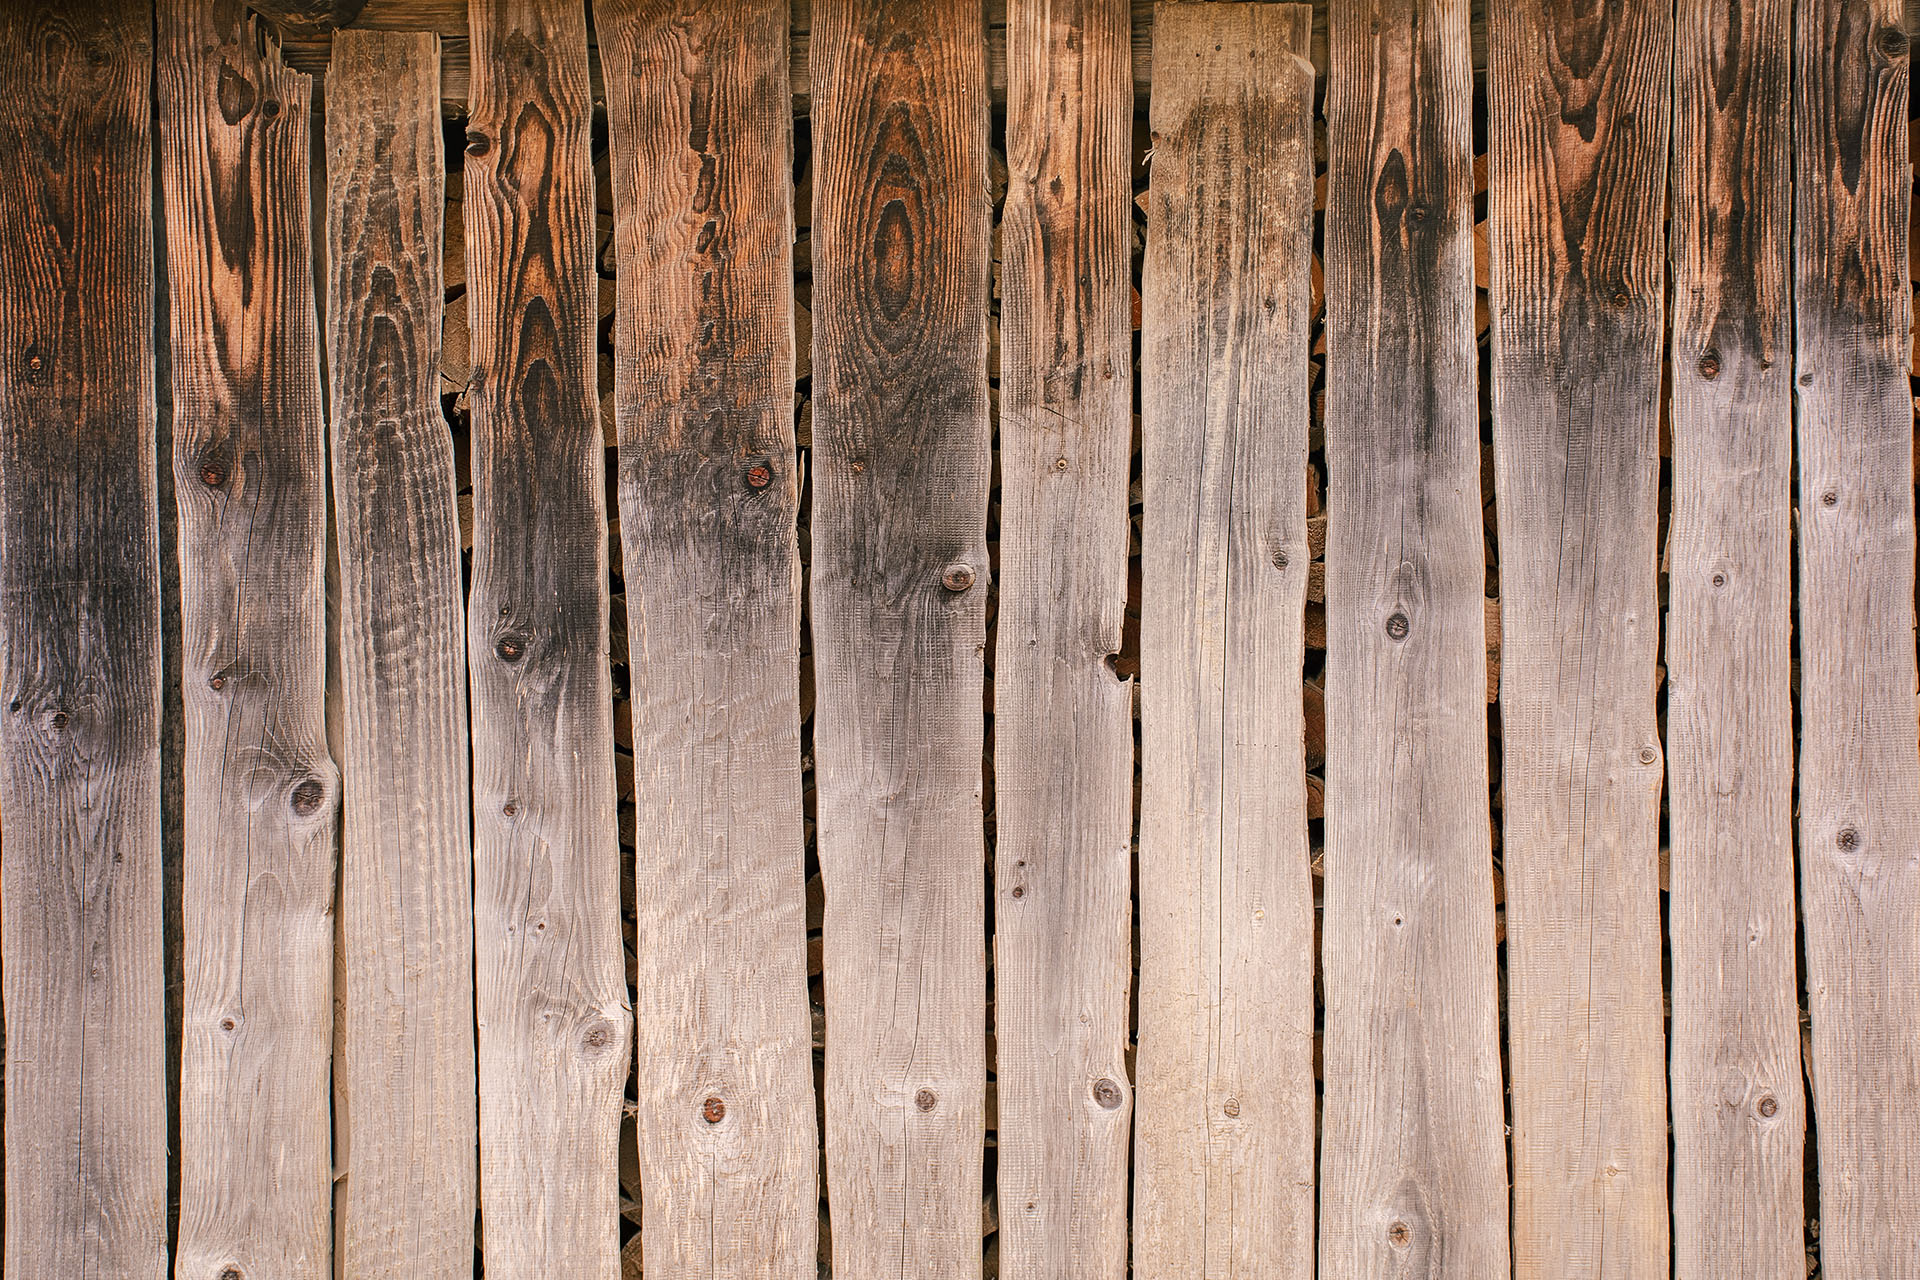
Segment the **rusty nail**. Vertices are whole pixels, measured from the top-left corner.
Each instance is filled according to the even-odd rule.
[[[704,1101],[702,1108],[703,1119],[710,1125],[718,1123],[725,1118],[726,1110],[724,1101],[717,1096],[709,1096]]]
[[[1096,1103],[1104,1109],[1111,1110],[1118,1108],[1122,1101],[1122,1093],[1113,1080],[1103,1077],[1095,1082],[1092,1092]]]
[[[947,590],[957,593],[967,591],[975,582],[975,572],[970,565],[960,562],[948,565],[942,576],[942,582]]]
[[[937,1097],[933,1090],[923,1087],[916,1092],[914,1102],[917,1109],[922,1112],[929,1112],[933,1110],[937,1102]]]

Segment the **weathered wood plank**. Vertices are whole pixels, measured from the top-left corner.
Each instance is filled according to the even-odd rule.
[[[1151,109],[1153,145],[1141,356],[1145,505],[1141,642],[1143,788],[1140,840],[1140,971],[1133,1272],[1144,1279],[1311,1276],[1314,1238],[1313,905],[1308,863],[1301,679],[1308,552],[1303,474],[1307,454],[1313,90],[1306,5],[1170,4],[1156,8],[1154,56],[1164,75]]]
[[[1126,1272],[1130,1089],[1126,1060],[1131,970],[1132,687],[1107,665],[1120,648],[1126,591],[1131,423],[1131,93],[1125,0],[1012,0],[1009,10],[1008,190],[1002,224],[1001,569],[995,704],[996,851],[995,892],[1000,1274],[1010,1280],[1122,1280]]]
[[[336,1069],[347,1123],[337,1207],[343,1275],[393,1280],[470,1278],[478,1191],[472,892],[464,619],[454,451],[438,402],[444,147],[438,116],[438,37],[427,34],[343,32],[328,73],[328,333],[340,622],[344,828],[342,851],[344,1054]]]
[[[179,525],[185,713],[180,1217],[176,1274],[186,1280],[230,1274],[331,1277],[330,1067],[337,775],[324,735],[326,459],[309,228],[310,79],[287,68],[237,4],[184,0],[162,7],[156,65],[167,238],[174,404],[173,465]]]
[[[1354,0],[1333,12],[1328,117],[1330,167],[1326,221],[1328,538],[1326,554],[1327,718],[1344,730],[1327,736],[1323,983],[1326,1003],[1319,1265],[1328,1276],[1395,1275],[1473,1279],[1509,1274],[1508,1208],[1495,949],[1485,691],[1485,582],[1474,312],[1472,79],[1465,0]]]
[[[1792,423],[1788,264],[1791,172],[1789,156],[1790,4],[1691,0],[1676,7],[1673,187],[1673,517],[1669,543],[1668,748],[1671,896],[1673,1199],[1676,1275],[1685,1280],[1730,1275],[1803,1278],[1804,1093],[1800,1079],[1792,809],[1790,506]]]
[[[1920,839],[1920,751],[1915,718],[1913,416],[1908,380],[1911,304],[1907,283],[1910,189],[1908,105],[1910,49],[1896,4],[1800,0],[1795,15],[1795,363],[1798,383],[1799,641],[1801,704],[1799,850],[1812,1033],[1812,1076],[1819,1164],[1821,1273],[1832,1280],[1907,1280],[1920,1275],[1920,1150],[1910,1120],[1920,1100]]]
[[[483,1252],[489,1273],[597,1277],[619,1275],[617,1133],[633,1043],[620,928],[620,871],[613,758],[605,467],[596,393],[594,226],[585,17],[580,0],[473,0],[471,37],[477,71],[463,177],[466,263],[472,348],[473,558],[468,635],[473,730],[476,996],[479,1048]]]
[[[648,1275],[813,1278],[818,1244],[817,1147],[808,998],[799,688],[798,485],[794,436],[793,197],[784,0],[600,0],[595,12],[609,98],[619,271],[614,406],[620,444],[619,491],[632,684],[636,818],[636,1021],[639,1029],[638,1142]]]
[[[1658,860],[1661,757],[1655,707],[1658,619],[1655,584],[1664,253],[1672,5],[1639,0],[1582,13],[1554,0],[1513,0],[1491,14],[1490,233],[1495,445],[1503,631],[1501,683],[1516,1277],[1668,1275],[1667,1149]]]
[[[0,793],[7,829],[0,861],[5,1036],[5,1275],[23,1280],[68,1280],[81,1274],[158,1280],[168,1274],[166,1115],[162,988],[159,597],[156,518],[151,131],[152,8],[142,0],[48,0],[7,7],[0,23],[0,293],[0,599]]]
[[[833,1272],[846,1280],[871,1280],[907,1269],[930,1280],[979,1276],[985,1078],[983,702],[990,440],[986,369],[989,242],[986,84],[979,5],[971,0],[823,0],[816,10],[811,73],[822,91],[815,102],[812,621],[815,651],[818,850],[825,888],[824,977],[828,995],[825,1092],[826,1160],[833,1215]]]

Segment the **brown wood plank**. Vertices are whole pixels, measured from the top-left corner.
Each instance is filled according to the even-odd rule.
[[[1465,0],[1355,0],[1333,13],[1326,229],[1328,534],[1326,555],[1327,719],[1326,834],[1322,980],[1326,999],[1319,1258],[1325,1274],[1481,1278],[1509,1274],[1508,1206],[1493,907],[1485,684],[1485,580],[1474,313],[1472,79]]]
[[[827,1001],[825,1124],[835,1277],[870,1280],[907,1270],[932,1280],[980,1275],[985,1049],[984,969],[983,692],[988,556],[984,533],[991,458],[986,369],[989,244],[986,83],[979,5],[968,0],[825,0],[814,10],[813,79],[822,89],[815,104],[812,617],[817,695],[815,728],[819,858],[825,887],[824,976]]]
[[[1305,5],[1163,4],[1155,11],[1155,59],[1164,76],[1150,111],[1153,140],[1141,355],[1145,506],[1141,648],[1143,787],[1139,857],[1140,953],[1133,1273],[1147,1280],[1312,1276],[1314,1239],[1313,900],[1309,875],[1301,681],[1308,553],[1305,502],[1313,155],[1309,12]]]
[[[163,7],[156,58],[172,339],[173,455],[182,594],[185,814],[179,1275],[331,1276],[330,1048],[338,776],[325,739],[325,450],[309,228],[310,79],[288,69],[237,6],[182,0]]]
[[[344,830],[341,848],[344,1054],[336,1069],[346,1122],[337,1205],[342,1273],[352,1277],[435,1280],[471,1277],[478,1190],[472,891],[464,611],[453,443],[438,402],[442,277],[443,142],[438,115],[438,36],[347,31],[339,36],[328,72],[328,334],[339,592]]]
[[[1126,1273],[1130,1086],[1127,1068],[1131,968],[1132,687],[1107,665],[1120,648],[1126,589],[1132,409],[1130,298],[1132,99],[1125,0],[1012,0],[1009,12],[1008,190],[1002,224],[1000,630],[995,678],[995,942],[1000,1274],[1010,1280],[1122,1280]]]
[[[1804,1277],[1804,1093],[1800,1079],[1792,807],[1790,504],[1792,441],[1789,278],[1791,9],[1786,0],[1753,5],[1724,0],[1691,0],[1676,9],[1673,194],[1673,510],[1669,565],[1667,752],[1670,787],[1671,1085],[1675,1267],[1677,1276]]]
[[[1899,29],[1899,4],[1801,0],[1795,11],[1795,370],[1797,374],[1800,706],[1799,851],[1812,1034],[1812,1081],[1819,1163],[1821,1274],[1831,1280],[1907,1280],[1920,1275],[1920,1151],[1910,1119],[1920,1102],[1920,865],[1920,742],[1915,718],[1913,410],[1909,394],[1909,41]]]
[[[1672,5],[1640,0],[1579,12],[1552,0],[1515,0],[1491,14],[1490,234],[1495,444],[1503,634],[1501,684],[1515,1275],[1523,1280],[1574,1275],[1661,1277],[1668,1275],[1667,1142],[1658,858],[1661,757],[1655,702],[1659,621],[1655,584],[1664,266]]]
[[[141,0],[52,0],[8,6],[0,25],[0,297],[0,599],[0,802],[7,828],[0,864],[5,1036],[5,1275],[23,1280],[68,1280],[83,1275],[158,1280],[168,1274],[166,1104],[163,1040],[160,772],[160,635],[156,517],[151,130],[152,7]]]
[[[474,781],[476,1007],[478,1017],[483,1251],[489,1273],[611,1279],[619,1274],[617,1150],[633,1037],[622,949],[609,646],[608,542],[603,449],[596,394],[594,224],[585,18],[581,0],[473,0],[471,37],[477,70],[463,176],[466,264],[472,348],[473,556],[468,632]]]
[[[638,1134],[644,1258],[649,1275],[813,1278],[818,1244],[817,1154],[808,991],[799,686],[798,481],[794,435],[793,196],[785,5],[781,0],[601,0],[596,7],[602,63],[611,69],[609,115],[619,263],[614,410],[620,441],[619,491],[632,689],[636,822],[636,1021],[639,1029]]]

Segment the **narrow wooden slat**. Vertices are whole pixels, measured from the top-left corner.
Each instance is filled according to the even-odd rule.
[[[1797,374],[1800,706],[1799,851],[1812,1034],[1812,1080],[1819,1162],[1821,1274],[1831,1280],[1909,1280],[1920,1275],[1920,1150],[1911,1121],[1920,1099],[1920,743],[1915,718],[1913,412],[1909,392],[1909,50],[1897,3],[1800,0],[1795,12],[1795,370]]]
[[[328,74],[328,339],[340,608],[344,829],[341,871],[345,1044],[337,1071],[347,1130],[338,1200],[342,1274],[371,1280],[445,1280],[472,1276],[477,1184],[471,848],[469,827],[464,609],[453,445],[438,403],[444,145],[438,119],[438,37],[349,31],[338,36]]]
[[[325,740],[325,450],[309,228],[310,79],[287,69],[239,8],[210,0],[182,0],[162,7],[157,58],[163,188],[166,205],[174,402],[173,465],[179,524],[185,728],[184,936],[178,1276],[331,1276],[330,1066],[337,774]]]
[[[1485,700],[1485,584],[1473,284],[1472,80],[1465,0],[1353,0],[1333,12],[1328,117],[1330,167],[1326,221],[1328,542],[1326,551],[1327,735],[1323,985],[1326,999],[1320,1258],[1325,1274],[1481,1278],[1509,1274],[1508,1208],[1495,951]]]
[[[995,703],[996,853],[995,892],[1000,1274],[1010,1280],[1123,1280],[1126,1268],[1130,1088],[1126,1060],[1131,969],[1132,688],[1107,666],[1120,647],[1126,589],[1132,408],[1130,296],[1132,88],[1128,65],[1128,7],[1124,0],[1012,0],[1009,9],[1008,190],[1002,224],[1001,570]]]
[[[1143,786],[1140,841],[1140,966],[1133,1272],[1145,1280],[1312,1276],[1314,1239],[1313,904],[1308,864],[1301,680],[1308,562],[1305,500],[1313,154],[1307,5],[1171,4],[1155,10],[1155,61],[1164,74],[1150,114],[1153,138],[1141,356],[1145,505],[1141,647]]]
[[[823,0],[814,11],[814,350],[812,580],[819,858],[825,887],[824,974],[827,1003],[825,1118],[835,1277],[859,1280],[910,1273],[936,1280],[980,1275],[984,1089],[983,690],[988,557],[984,534],[991,458],[986,373],[988,282],[987,99],[980,10],[976,0]]]
[[[156,1280],[168,1275],[166,1115],[162,989],[159,596],[156,519],[151,130],[152,9],[144,0],[51,0],[7,7],[0,23],[0,371],[0,803],[7,829],[0,861],[5,1037],[5,1275],[23,1280],[68,1280],[81,1275]]]
[[[477,71],[463,177],[467,279],[472,343],[473,557],[468,634],[473,732],[476,997],[479,1049],[483,1253],[488,1273],[609,1279],[619,1274],[617,1137],[633,1036],[622,953],[611,695],[605,467],[596,393],[594,227],[585,17],[580,0],[473,0],[471,37]]]
[[[1800,1082],[1792,815],[1790,660],[1791,313],[1788,295],[1790,6],[1786,1],[1687,0],[1676,8],[1673,195],[1673,518],[1669,543],[1668,744],[1671,868],[1673,1200],[1676,1275],[1684,1280],[1723,1276],[1804,1278],[1804,1092]]]
[[[1658,852],[1661,757],[1655,703],[1659,619],[1655,583],[1663,301],[1663,222],[1667,176],[1672,6],[1661,0],[1637,0],[1579,13],[1549,0],[1512,0],[1491,14],[1490,224],[1493,397],[1503,636],[1501,679],[1515,1272],[1521,1278],[1666,1276],[1669,1251]]]
[[[601,0],[595,14],[609,97],[619,271],[614,406],[620,441],[619,493],[632,680],[636,817],[636,1020],[639,1029],[638,1140],[647,1274],[705,1278],[814,1276],[818,1241],[817,1145],[810,1036],[800,749],[798,496],[793,414],[792,186],[785,4],[780,0]]]

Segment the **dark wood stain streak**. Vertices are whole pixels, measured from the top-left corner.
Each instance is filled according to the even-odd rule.
[[[1914,621],[1915,523],[1909,359],[1908,231],[1911,196],[1908,113],[1910,45],[1890,0],[1800,0],[1795,15],[1795,363],[1798,409],[1800,700],[1799,851],[1812,1031],[1812,1080],[1819,1162],[1822,1275],[1838,1280],[1919,1276],[1920,1147],[1913,1141],[1911,1117],[1920,1106],[1920,1053],[1911,1030],[1920,1020],[1920,740],[1916,730]]]
[[[950,1278],[979,1276],[985,1050],[982,769],[989,437],[986,366],[989,242],[986,80],[981,9],[966,0],[823,0],[814,13],[815,274],[813,612],[818,698],[816,741],[828,1020],[825,1107],[835,1275],[857,1280],[902,1274]]]
[[[7,821],[0,866],[5,1022],[5,1275],[23,1280],[67,1280],[84,1275],[159,1280],[167,1274],[159,728],[160,652],[154,444],[150,7],[125,0],[73,3],[9,5],[0,28],[0,352],[0,750],[0,803]]]
[[[579,0],[476,0],[470,12],[476,76],[464,175],[468,289],[473,349],[472,419],[475,526],[468,631],[474,774],[476,1004],[479,1032],[481,1213],[486,1266],[508,1275],[562,1275],[612,1280],[619,1272],[617,1141],[632,1035],[619,923],[620,865],[615,819],[604,461],[595,390],[596,282],[585,15]]]

